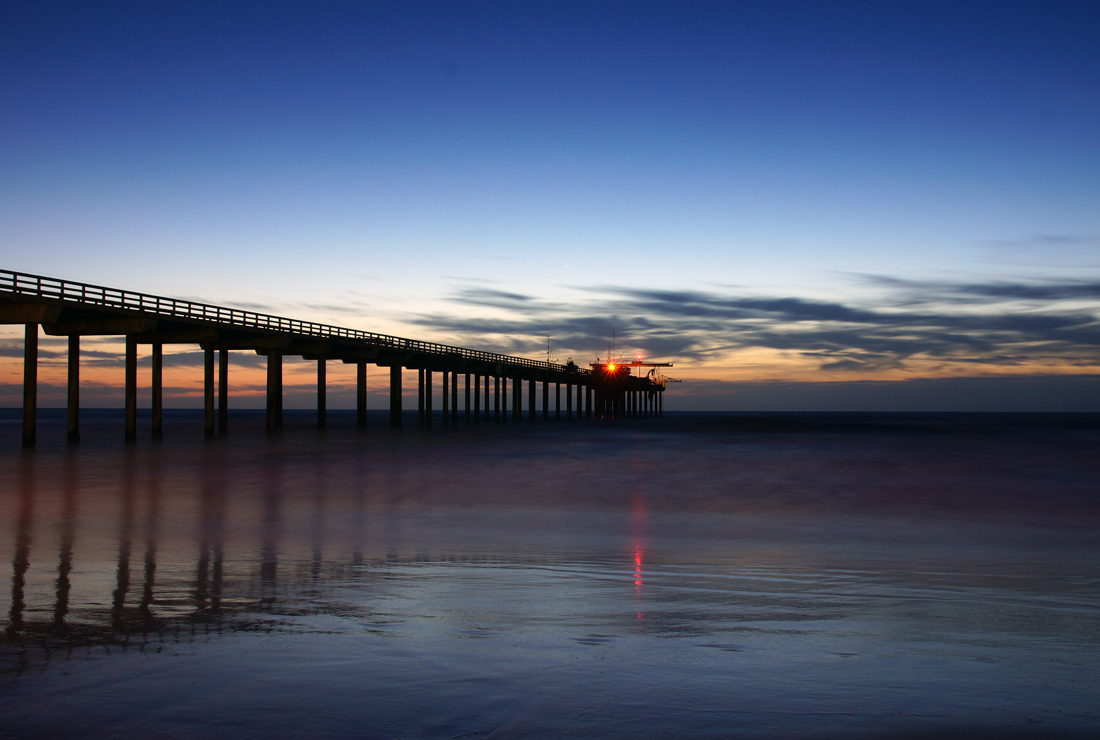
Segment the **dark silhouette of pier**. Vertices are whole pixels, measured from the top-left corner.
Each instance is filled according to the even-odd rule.
[[[584,369],[570,361],[564,365],[434,343],[5,270],[0,270],[0,324],[25,324],[23,445],[34,446],[36,437],[38,334],[68,337],[68,440],[79,441],[79,364],[81,335],[125,336],[125,440],[134,441],[137,431],[137,345],[152,345],[152,437],[162,437],[163,400],[162,377],[164,344],[198,344],[204,352],[204,434],[211,439],[228,431],[229,350],[250,350],[267,357],[267,429],[282,428],[282,359],[288,355],[317,361],[317,424],[326,425],[326,370],[329,360],[357,366],[357,425],[367,425],[367,364],[389,368],[390,426],[402,426],[403,370],[417,370],[418,424],[430,427],[436,417],[433,407],[435,373],[441,374],[440,421],[444,424],[471,423],[514,421],[537,420],[537,385],[542,384],[541,419],[550,419],[550,384],[554,384],[554,418],[583,419],[662,415],[665,380],[657,372],[641,378],[628,372],[633,363],[617,366],[613,360]],[[463,378],[460,404],[459,376]]]

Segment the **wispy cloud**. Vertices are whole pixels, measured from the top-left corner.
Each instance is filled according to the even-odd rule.
[[[488,340],[504,351],[537,352],[548,334],[562,351],[584,356],[602,349],[614,331],[633,347],[644,348],[648,355],[704,362],[724,353],[761,348],[799,357],[826,372],[860,372],[911,369],[916,362],[944,367],[1044,366],[1093,367],[1100,365],[1100,283],[1090,281],[957,283],[908,281],[878,276],[857,276],[858,281],[880,287],[882,296],[876,303],[816,300],[793,296],[762,297],[703,291],[648,290],[608,286],[584,291],[589,297],[573,304],[552,303],[498,290],[464,288],[451,297],[461,305],[496,309],[499,317],[469,319],[437,314],[418,316],[415,323],[450,333],[465,344],[483,346]]]
[[[1095,244],[1100,243],[1100,237],[1095,235],[1067,234],[1033,234],[1024,237],[1011,239],[995,239],[987,240],[987,244],[996,246],[1009,247],[1029,247],[1073,246],[1084,244]]]
[[[1076,266],[1087,266],[1094,267],[1100,265],[1100,255],[1097,250],[1100,245],[1100,235],[1090,234],[1032,234],[1020,238],[987,240],[980,245],[988,251],[990,261],[1008,264],[1029,265],[1048,267],[1056,265],[1061,267]]]

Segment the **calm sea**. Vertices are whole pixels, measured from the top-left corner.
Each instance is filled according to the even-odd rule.
[[[83,442],[65,446],[63,413],[44,412],[36,452],[20,451],[18,410],[0,415],[0,545],[10,585],[0,596],[0,737],[174,738],[373,738],[1100,737],[1100,417],[1081,415],[669,415],[662,419],[508,424],[388,430],[381,415],[359,432],[351,414],[332,413],[327,431],[312,429],[312,412],[290,412],[282,434],[265,436],[261,414],[236,413],[228,437],[205,444],[194,412],[168,413],[164,442],[147,441],[148,420],[142,418],[138,445],[125,447],[118,412],[84,412]]]

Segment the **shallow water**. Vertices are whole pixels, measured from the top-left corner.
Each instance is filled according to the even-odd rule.
[[[86,413],[81,445],[65,446],[63,417],[46,413],[33,454],[18,450],[17,411],[0,418],[0,552],[11,553],[11,589],[0,600],[0,737],[348,737],[387,738],[631,737],[1100,736],[1100,558],[1100,419],[1094,416],[898,415],[701,415],[637,421],[512,424],[390,432],[379,415],[363,433],[338,412],[323,433],[311,428],[311,413],[289,414],[285,432],[268,438],[260,414],[236,414],[228,438],[203,444],[198,415],[170,413],[163,443],[121,444],[121,420],[115,412]]]

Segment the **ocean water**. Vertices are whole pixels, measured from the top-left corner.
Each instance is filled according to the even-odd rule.
[[[393,738],[1100,737],[1100,417],[1084,415],[669,415],[661,419],[488,424],[391,431],[380,414],[361,432],[346,413],[331,413],[328,430],[315,430],[312,412],[290,412],[281,434],[265,435],[260,413],[236,413],[227,438],[203,443],[198,414],[168,413],[165,440],[124,446],[118,412],[85,412],[81,445],[65,446],[63,413],[43,412],[36,451],[19,450],[18,410],[0,415],[0,551],[11,568],[0,605],[0,738]]]

